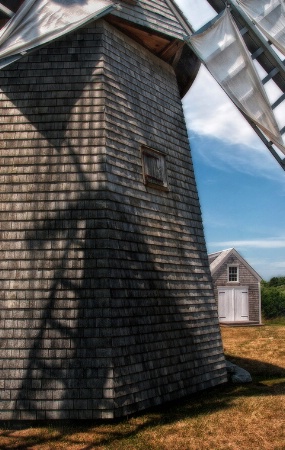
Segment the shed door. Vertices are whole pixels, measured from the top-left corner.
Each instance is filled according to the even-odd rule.
[[[219,320],[222,322],[236,322],[247,321],[249,320],[248,303],[248,287],[237,287],[233,288],[218,288],[218,302]]]
[[[230,321],[230,322],[234,321],[234,301],[231,289],[219,289],[218,292],[218,305],[219,319],[221,322],[226,321]]]

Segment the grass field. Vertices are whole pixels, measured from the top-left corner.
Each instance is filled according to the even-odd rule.
[[[182,401],[164,406],[116,423],[88,422],[81,424],[60,424],[52,423],[39,426],[32,426],[16,430],[2,424],[0,428],[0,449],[33,449],[42,450],[51,449],[90,450],[94,449],[131,450],[217,450],[221,449],[242,450],[285,450],[285,325],[277,322],[260,327],[242,327],[232,328],[222,327],[222,337],[227,358],[250,371],[253,377],[253,383],[241,386],[227,385],[187,398]]]

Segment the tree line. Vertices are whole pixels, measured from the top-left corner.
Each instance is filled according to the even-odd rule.
[[[264,319],[271,319],[279,317],[285,317],[285,276],[271,278],[268,282],[264,281],[261,282],[261,292],[262,312]]]

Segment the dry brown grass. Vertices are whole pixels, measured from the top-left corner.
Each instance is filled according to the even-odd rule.
[[[238,328],[222,328],[222,335],[227,358],[250,370],[254,380],[251,384],[240,386],[228,385],[187,398],[182,401],[153,410],[117,423],[88,422],[76,424],[51,423],[42,426],[24,427],[18,430],[3,426],[0,430],[0,449],[48,450],[53,449],[90,450],[94,449],[103,450],[109,449],[116,450],[228,450],[285,450],[285,326],[266,326],[262,327]]]

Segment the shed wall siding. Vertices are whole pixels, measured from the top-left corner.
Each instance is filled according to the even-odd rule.
[[[226,376],[215,302],[212,291],[198,199],[179,94],[173,70],[101,20],[94,25],[50,45],[0,73],[2,128],[1,154],[3,179],[1,186],[1,339],[1,419],[47,419],[111,417],[127,414],[226,381]],[[140,148],[142,144],[164,152],[166,156],[169,192],[147,188],[143,182]]]

